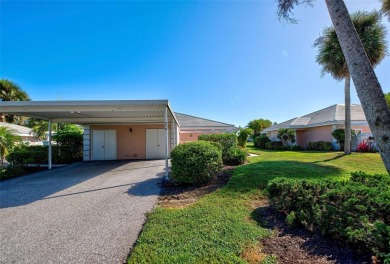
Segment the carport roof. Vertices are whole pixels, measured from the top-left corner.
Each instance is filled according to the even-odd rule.
[[[168,100],[107,100],[89,101],[85,100],[83,101],[14,101],[0,102],[0,112],[15,115],[32,117],[45,120],[50,120],[54,122],[84,124],[98,124],[139,123],[151,123],[160,124],[164,123],[164,118],[165,108],[168,107],[168,122],[172,123],[173,119],[178,124],[176,117],[169,104]]]

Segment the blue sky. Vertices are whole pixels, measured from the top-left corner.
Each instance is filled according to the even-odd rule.
[[[302,6],[295,9],[295,17],[300,20],[298,24],[289,24],[278,22],[275,0],[241,1],[11,1],[1,0],[0,5],[0,28],[1,32],[0,61],[0,78],[7,78],[19,84],[35,100],[169,99],[172,107],[175,111],[243,126],[255,118],[266,118],[272,121],[281,122],[338,103],[344,103],[343,82],[337,82],[330,76],[320,77],[320,67],[315,61],[316,49],[312,47],[314,41],[321,33],[324,27],[331,24],[324,1],[317,0],[313,8]],[[390,57],[388,57],[375,69],[384,92],[390,92]],[[345,2],[350,11],[379,9],[380,5],[378,0],[350,0]],[[354,87],[352,87],[352,103],[359,103]],[[382,22],[390,30],[390,24],[386,18]],[[390,40],[389,32],[386,39]]]

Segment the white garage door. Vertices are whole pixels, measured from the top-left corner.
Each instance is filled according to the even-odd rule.
[[[116,144],[116,130],[92,130],[92,160],[115,160],[116,158],[117,147]]]
[[[163,129],[146,129],[146,159],[161,159],[165,158],[165,130]]]

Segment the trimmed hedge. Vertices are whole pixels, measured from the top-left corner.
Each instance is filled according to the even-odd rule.
[[[199,135],[198,139],[202,141],[206,141],[219,143],[221,145],[222,149],[222,159],[224,164],[228,165],[227,161],[228,157],[228,151],[233,148],[237,147],[237,137],[235,133],[225,133],[223,134],[207,134]]]
[[[326,151],[330,151],[333,150],[333,146],[331,142],[319,141],[315,142],[309,142],[307,145],[307,149],[310,150]]]
[[[324,234],[344,241],[364,251],[369,251],[383,259],[390,261],[390,177],[387,175],[368,175],[362,172],[353,173],[349,181],[340,182],[336,181],[318,181],[296,180],[284,178],[277,178],[269,182],[267,189],[269,193],[270,200],[277,208],[287,213],[289,223],[297,223],[301,224],[310,230],[315,230],[320,231]]]
[[[171,151],[171,167],[172,171],[171,176],[172,180],[178,183],[198,185],[207,182],[212,179],[215,175],[221,171],[222,165],[221,152],[213,143],[202,141],[197,141],[178,145]]]
[[[12,165],[17,166],[25,166],[28,164],[48,164],[48,146],[25,146],[19,149],[16,149],[8,155],[7,159]],[[63,146],[53,145],[52,148],[52,162],[55,164],[66,164],[82,160],[82,153],[78,152],[72,152],[72,149],[68,146]]]

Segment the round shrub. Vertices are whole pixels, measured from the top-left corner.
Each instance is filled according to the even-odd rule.
[[[271,141],[266,135],[262,134],[263,135],[257,136],[254,140],[254,145],[256,148],[265,149],[266,147],[266,143],[271,142]]]
[[[209,142],[203,141],[198,141],[194,142],[191,142],[179,145],[172,150],[171,155],[171,165],[172,170],[171,179],[178,183],[199,185],[212,179],[214,175],[221,171],[222,165],[222,155],[220,150],[214,145]]]
[[[244,164],[246,160],[247,153],[244,149],[238,148],[231,148],[227,153],[225,157],[224,164],[228,165],[232,165],[232,166]]]

